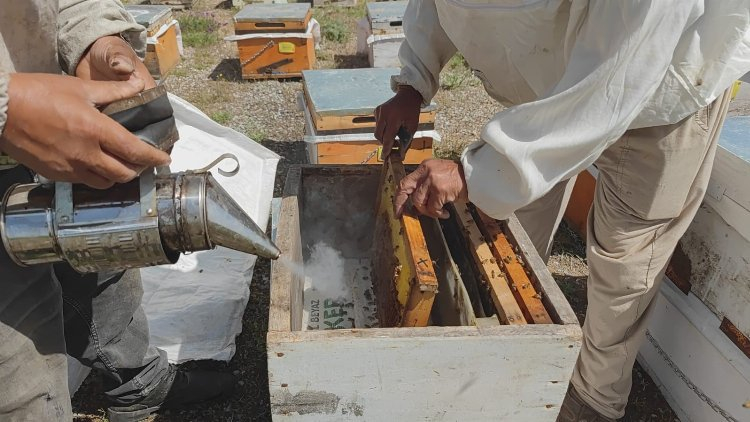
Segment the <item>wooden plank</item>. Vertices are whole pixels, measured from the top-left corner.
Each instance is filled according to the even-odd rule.
[[[746,421],[749,410],[741,407],[748,399],[750,390],[750,360],[728,340],[719,328],[720,320],[694,295],[684,295],[671,283],[661,283],[654,299],[653,312],[649,319],[646,342],[639,348],[638,360],[654,380],[677,415],[682,421],[726,421],[703,398],[708,397],[717,403],[737,421]],[[699,392],[691,389],[685,378],[699,385]]]
[[[432,313],[433,325],[442,326],[472,326],[477,324],[477,319],[466,287],[463,281],[461,273],[456,263],[451,255],[450,250],[438,220],[432,218],[422,217],[420,219],[429,250],[439,282],[439,294],[436,295]],[[493,317],[495,324],[499,324],[498,319]]]
[[[510,242],[518,247],[520,254],[533,277],[532,280],[535,284],[535,288],[542,294],[542,300],[548,312],[556,324],[562,324],[579,325],[578,320],[570,305],[546,266],[546,264],[539,255],[530,239],[515,215],[512,215],[506,222],[507,232]]]
[[[317,164],[382,164],[379,153],[375,152],[379,150],[380,144],[376,142],[326,142],[315,144],[317,149]],[[420,138],[414,140],[411,147],[408,151],[404,161],[405,164],[418,164],[427,159],[432,158],[433,154],[431,138]]]
[[[282,252],[280,259],[272,262],[271,267],[269,317],[269,332],[277,331],[284,332],[301,329],[302,314],[302,295],[304,280],[303,276],[294,272],[293,268],[302,268],[303,264],[300,229],[300,212],[298,198],[301,180],[302,169],[298,167],[291,167],[287,176],[284,195],[282,199],[279,223],[275,243]]]
[[[271,410],[274,421],[425,421],[554,421],[559,411],[580,347],[580,328],[555,325],[536,325],[516,326],[501,325],[484,329],[473,327],[440,327],[315,331],[268,334],[268,363]]]
[[[400,218],[396,218],[393,207],[396,189],[400,181],[405,175],[404,165],[393,156],[384,165],[379,189],[380,195],[377,200],[376,211],[374,262],[375,270],[373,276],[380,324],[384,327],[399,326],[427,326],[434,299],[438,286],[438,282],[419,220],[415,215],[406,213]]]
[[[323,116],[313,113],[313,118],[315,125],[317,131],[329,131],[345,129],[375,128],[375,119],[373,115],[369,115],[361,116],[357,115],[339,116]],[[436,116],[436,111],[422,112],[419,117],[419,124],[434,124]]]
[[[539,294],[528,276],[522,263],[518,260],[517,255],[498,222],[481,211],[481,210],[474,208],[479,217],[477,224],[490,247],[492,254],[505,271],[506,276],[510,281],[511,290],[525,317],[527,322],[537,324],[549,324],[554,323],[546,310]]]
[[[484,239],[476,223],[468,206],[465,202],[459,201],[454,203],[456,210],[456,216],[463,230],[471,252],[484,279],[488,284],[500,323],[514,325],[528,323],[515,299],[504,273],[500,269],[487,243]]]

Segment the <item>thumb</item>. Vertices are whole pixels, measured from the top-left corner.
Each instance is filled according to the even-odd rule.
[[[106,105],[116,101],[132,97],[143,91],[145,85],[143,80],[139,78],[131,78],[130,80],[124,81],[83,81],[84,89],[87,97],[94,105],[99,106]]]
[[[132,54],[125,54],[130,52],[116,51],[121,49],[112,49],[114,50],[110,56],[108,63],[111,70],[115,73],[119,75],[131,75],[135,70],[135,65],[133,62]]]

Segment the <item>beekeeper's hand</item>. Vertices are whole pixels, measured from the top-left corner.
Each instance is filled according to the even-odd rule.
[[[422,102],[422,97],[420,93],[410,86],[403,85],[398,88],[397,93],[391,99],[377,107],[374,113],[376,120],[375,136],[383,145],[381,157],[384,160],[391,153],[395,140],[400,128],[403,127],[410,136],[414,135],[418,128],[420,111]],[[401,151],[402,159],[405,155],[407,151]]]
[[[449,212],[443,208],[447,204],[459,200],[468,200],[467,187],[461,164],[450,160],[430,159],[422,162],[416,170],[401,180],[394,202],[395,214],[400,217],[404,212],[408,199],[411,198],[413,207],[420,213],[431,217],[444,219],[449,217]]]
[[[96,107],[135,95],[144,89],[143,81],[139,79],[124,81],[87,81],[69,76],[46,74],[13,73],[9,77],[7,118],[0,140],[0,150],[48,179],[86,184],[95,188],[107,188],[116,183],[122,183],[133,179],[146,167],[170,164],[169,155],[143,142],[119,124],[100,112]]]
[[[157,85],[143,63],[129,44],[119,36],[105,36],[94,42],[81,59],[75,71],[75,76],[89,80],[112,81],[138,79],[142,81],[145,89],[153,88]]]

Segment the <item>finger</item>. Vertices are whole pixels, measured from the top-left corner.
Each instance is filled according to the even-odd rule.
[[[413,204],[420,212],[424,213],[423,210],[426,210],[426,206],[428,203],[428,198],[430,191],[431,183],[425,179],[417,186],[411,196]]]
[[[426,204],[426,208],[429,216],[436,218],[446,218],[442,216],[444,216],[446,212],[444,209],[445,201],[440,193],[435,190],[437,189],[433,189],[429,196]]]
[[[396,136],[401,123],[392,120],[392,121],[387,122],[384,128],[381,141],[383,145],[383,151],[387,150],[389,155],[394,145]]]
[[[402,215],[409,197],[414,191],[418,185],[420,180],[423,176],[424,170],[419,170],[423,168],[420,166],[417,170],[403,178],[400,183],[394,199],[394,208],[396,216],[399,217]]]
[[[102,150],[123,162],[129,163],[136,167],[153,167],[171,164],[171,158],[167,153],[156,148],[148,144],[129,132],[115,121],[99,113],[98,118],[100,126],[98,140]]]
[[[114,184],[113,182],[107,179],[92,171],[88,170],[83,170],[79,178],[76,182],[85,184],[93,188],[98,189],[107,189],[113,186]]]
[[[105,152],[101,152],[90,166],[91,170],[102,177],[114,183],[125,183],[137,177],[139,173],[134,165],[122,161]]]
[[[381,143],[383,145],[381,151],[381,160],[385,160],[389,156],[392,149],[394,140],[388,141],[384,140],[383,136],[383,132],[384,132],[387,126],[387,122],[384,121],[381,127],[379,136],[376,132],[376,137]]]
[[[138,78],[132,78],[126,81],[81,81],[87,98],[96,106],[105,105],[120,100],[132,97],[144,90],[144,81]]]

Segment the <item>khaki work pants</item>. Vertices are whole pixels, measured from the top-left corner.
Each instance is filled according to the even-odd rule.
[[[663,278],[667,264],[679,240],[693,219],[703,199],[710,176],[720,131],[731,96],[726,92],[712,104],[679,122],[671,125],[630,130],[604,152],[595,163],[599,171],[592,208],[589,212],[587,232],[587,261],[590,273],[587,283],[588,306],[583,327],[583,344],[573,375],[571,383],[589,405],[604,416],[618,418],[623,416],[632,384],[632,369],[646,330],[655,295]],[[560,183],[545,196],[515,213],[543,258],[549,258],[553,237],[566,207],[575,178]]]

